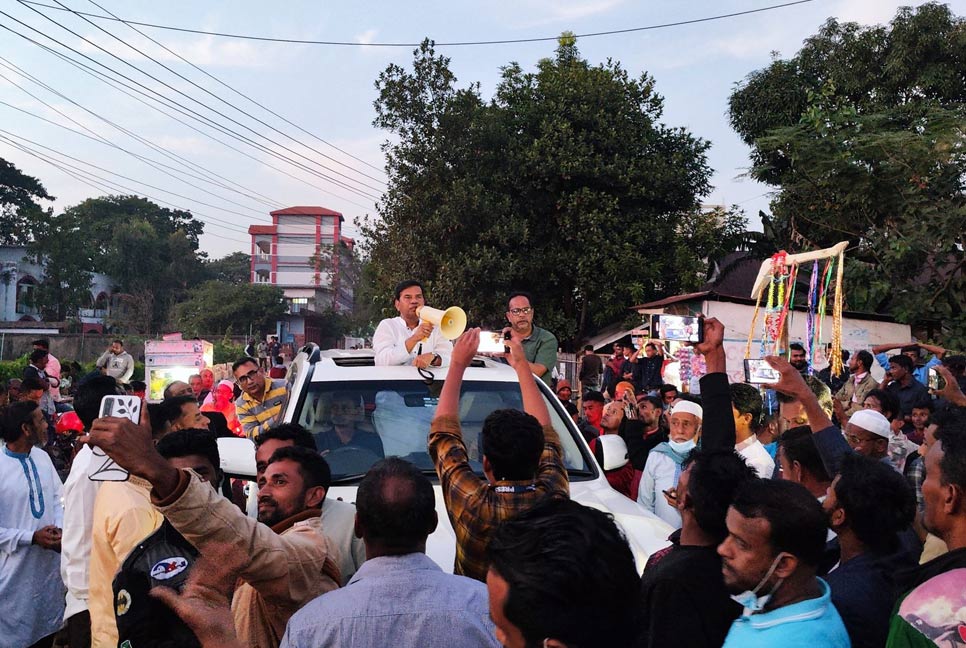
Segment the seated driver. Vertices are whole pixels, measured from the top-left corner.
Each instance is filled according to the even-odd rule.
[[[333,395],[330,407],[330,427],[314,435],[318,451],[323,455],[342,448],[361,448],[371,452],[380,458],[385,456],[382,440],[377,433],[363,429],[364,411],[363,401],[360,395],[352,392],[340,392]]]

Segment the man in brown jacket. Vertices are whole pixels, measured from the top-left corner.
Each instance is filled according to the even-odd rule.
[[[302,448],[280,448],[272,457],[259,485],[258,522],[249,518],[190,471],[178,470],[155,451],[146,417],[142,415],[141,426],[119,418],[96,419],[92,427],[90,442],[104,450],[117,464],[150,483],[152,503],[178,531],[204,555],[209,545],[230,546],[246,558],[237,575],[240,581],[231,600],[235,627],[242,645],[252,648],[278,648],[290,617],[307,602],[338,587],[340,576],[328,542],[322,532],[319,507],[325,496],[324,484],[329,484],[328,466],[318,454]]]
[[[878,384],[870,371],[874,360],[872,354],[864,349],[850,356],[849,363],[850,376],[844,386],[834,395],[833,404],[834,410],[840,426],[844,427],[851,415],[864,408],[864,401],[869,392],[877,388]]]

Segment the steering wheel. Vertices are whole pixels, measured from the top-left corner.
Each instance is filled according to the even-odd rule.
[[[333,473],[342,474],[364,474],[376,462],[383,458],[369,449],[359,446],[348,445],[330,451],[323,456],[331,466]]]

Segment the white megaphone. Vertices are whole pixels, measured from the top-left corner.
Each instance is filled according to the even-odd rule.
[[[445,311],[426,306],[424,306],[417,310],[417,316],[423,321],[429,322],[438,327],[443,337],[449,340],[452,340],[460,336],[464,331],[466,327],[467,319],[465,312],[460,307],[454,306],[447,309]]]

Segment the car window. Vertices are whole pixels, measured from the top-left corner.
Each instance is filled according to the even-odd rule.
[[[436,408],[440,384],[428,385],[421,381],[367,381],[363,382],[320,382],[310,383],[293,419],[312,433],[318,448],[328,460],[334,481],[358,479],[379,459],[389,456],[400,456],[431,474],[435,470],[427,451],[427,438]],[[482,461],[479,438],[485,418],[494,410],[504,408],[522,409],[522,399],[518,384],[510,382],[465,381],[462,387],[460,413],[463,436],[473,469],[482,476]],[[550,406],[551,422],[562,442],[565,464],[572,478],[593,477],[594,473],[558,410]]]

